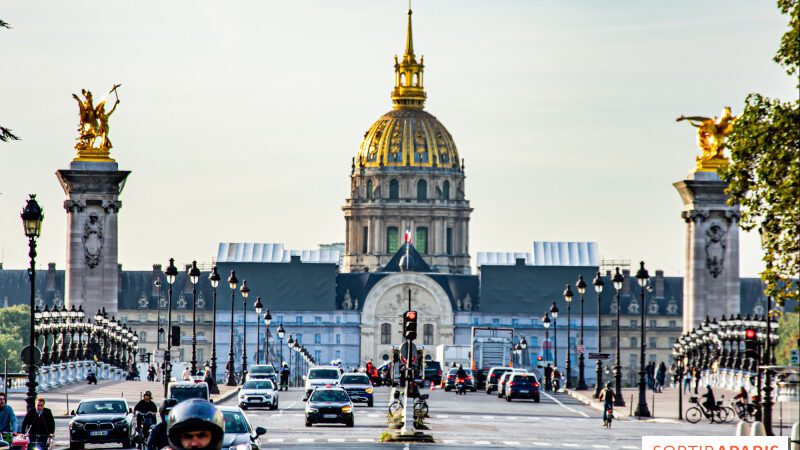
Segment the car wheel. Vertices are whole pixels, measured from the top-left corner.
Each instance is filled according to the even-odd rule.
[[[535,395],[533,399],[535,403],[540,403],[540,397],[539,395]]]
[[[503,396],[503,395],[499,390],[497,396],[498,398],[502,398]]]
[[[129,438],[129,439],[124,440],[121,442],[123,450],[124,449],[132,448],[133,446],[132,439]]]
[[[345,426],[348,427],[354,427],[354,420],[350,420],[346,422],[345,421]]]
[[[312,422],[308,420],[306,420],[305,425],[306,427],[310,427],[312,426]]]
[[[373,407],[374,403],[373,399],[369,399],[368,402],[368,407]]]
[[[82,443],[70,441],[69,444],[69,449],[72,450],[82,450],[84,447],[84,443]]]

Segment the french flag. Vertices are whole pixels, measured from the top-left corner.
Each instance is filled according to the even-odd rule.
[[[411,234],[409,229],[408,228],[405,232],[404,238],[406,243],[411,244]]]

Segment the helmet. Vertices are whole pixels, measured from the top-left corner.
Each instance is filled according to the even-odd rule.
[[[611,388],[612,387],[612,383],[611,382],[607,382],[606,385],[607,388]]]
[[[461,364],[459,364],[458,367],[459,369],[463,369],[463,365]]]
[[[710,384],[706,386],[707,389],[711,389],[711,385]]]
[[[144,392],[143,396],[151,396],[152,398],[152,394],[151,391],[148,390]]]
[[[172,398],[168,398],[163,400],[159,409],[159,412],[163,420],[167,420],[165,419],[173,407],[178,404],[177,399]]]
[[[191,399],[180,403],[172,409],[169,415],[167,428],[169,445],[176,450],[187,450],[182,446],[181,435],[186,432],[206,430],[212,432],[212,439],[208,446],[200,450],[222,450],[225,422],[223,413],[210,402],[199,399]]]

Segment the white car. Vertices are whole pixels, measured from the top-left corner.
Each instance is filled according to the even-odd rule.
[[[336,366],[315,366],[310,368],[306,377],[305,378],[305,398],[307,399],[314,390],[319,387],[331,387],[336,386],[343,372],[341,368]]]
[[[239,405],[242,409],[246,409],[251,406],[265,406],[272,410],[278,409],[279,395],[274,383],[270,380],[249,380],[244,383],[238,394],[238,399]]]

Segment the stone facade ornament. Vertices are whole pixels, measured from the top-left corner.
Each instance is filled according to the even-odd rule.
[[[706,231],[707,239],[705,246],[707,267],[710,274],[716,279],[722,273],[726,244],[726,240],[727,230],[722,224],[717,221],[712,221],[709,225]]]
[[[456,311],[461,311],[462,309],[462,303],[460,299],[456,299]]]
[[[671,314],[673,315],[678,313],[678,306],[677,301],[673,298],[671,298],[668,302],[666,309],[667,314]]]
[[[99,265],[101,261],[104,241],[103,224],[97,213],[90,213],[84,224],[82,240],[84,248],[84,256],[87,266],[92,269]]]
[[[617,310],[617,305],[616,301],[611,301],[609,307],[609,313],[612,314],[616,314]]]
[[[348,288],[345,293],[344,298],[342,304],[342,309],[347,310],[351,309],[352,305],[352,301],[349,290]]]
[[[37,305],[41,310],[45,305],[43,297],[40,291],[41,290],[37,290],[35,296],[35,305]]]
[[[148,308],[149,304],[149,303],[148,299],[146,295],[142,290],[139,300],[138,304],[140,309],[144,309]]]
[[[762,315],[765,313],[765,309],[763,303],[759,301],[759,302],[754,303],[752,313],[753,315],[758,316]]]
[[[183,293],[181,293],[177,301],[177,305],[179,309],[186,309],[187,303],[186,299]]]
[[[204,308],[206,303],[205,300],[202,290],[197,294],[197,308]]]
[[[658,314],[659,312],[659,305],[655,298],[651,298],[651,299],[648,305],[648,314]]]
[[[628,313],[631,314],[638,314],[639,312],[639,305],[638,301],[639,300],[634,297],[632,297],[628,306]]]
[[[162,293],[161,296],[159,298],[159,308],[166,308],[168,307],[166,298]]]
[[[473,307],[471,297],[468,293],[464,299],[463,303],[464,305],[464,309],[467,311],[472,311]]]
[[[359,306],[358,298],[354,300],[354,305],[353,309],[356,310],[358,310]]]
[[[9,306],[8,303],[8,298],[6,295],[3,300],[3,308],[7,308]]]

